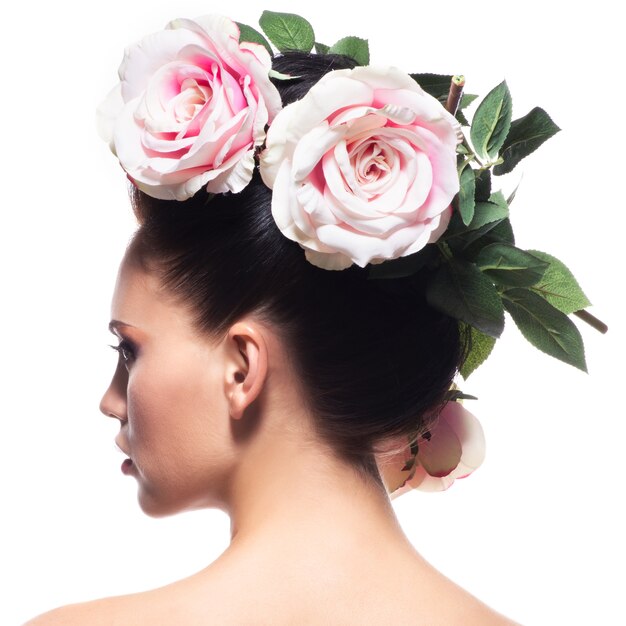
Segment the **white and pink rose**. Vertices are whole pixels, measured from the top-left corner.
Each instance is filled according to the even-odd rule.
[[[392,500],[412,489],[427,491],[439,491],[447,489],[456,479],[466,477],[481,465],[485,456],[485,439],[482,427],[478,419],[459,402],[451,401],[446,404],[440,413],[435,424],[427,434],[418,440],[418,451],[413,469],[403,470],[405,464],[413,457],[408,443],[389,442],[379,452],[377,459],[382,478]]]
[[[408,75],[395,68],[365,67],[329,72],[300,100],[285,107],[270,126],[260,164],[262,179],[273,190],[272,211],[275,221],[284,235],[301,244],[310,263],[325,269],[342,270],[355,263],[361,267],[414,253],[441,236],[450,219],[452,199],[459,190],[456,157],[460,126],[438,101],[427,93]]]
[[[136,44],[127,48],[119,71],[120,81],[98,109],[99,129],[130,178],[142,191],[156,198],[186,200],[204,186],[211,193],[238,192],[248,184],[253,173],[255,149],[264,142],[266,125],[271,122],[282,106],[279,93],[269,79],[271,59],[263,45],[239,41],[239,30],[236,24],[225,16],[211,15],[192,20],[180,19],[170,22],[165,30],[148,36]]]

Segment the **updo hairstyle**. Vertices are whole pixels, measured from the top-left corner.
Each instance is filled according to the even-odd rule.
[[[437,413],[465,352],[457,321],[431,308],[425,300],[421,277],[376,280],[368,279],[369,267],[352,266],[342,271],[323,270],[308,262],[300,245],[281,234],[271,214],[271,191],[263,183],[256,168],[251,182],[240,193],[211,195],[202,190],[184,202],[154,199],[133,187],[131,198],[140,225],[130,246],[146,268],[157,272],[163,286],[194,312],[198,329],[219,340],[238,319],[251,313],[270,323],[281,339],[303,389],[303,402],[314,417],[315,434],[340,458],[349,462],[360,474],[381,482],[374,454],[378,442],[428,429]],[[354,67],[354,60],[340,55],[319,55],[290,52],[274,58],[274,70],[301,78],[274,81],[285,105],[302,97],[327,71]]]

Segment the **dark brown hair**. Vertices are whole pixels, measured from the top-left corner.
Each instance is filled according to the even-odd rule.
[[[457,321],[431,308],[425,301],[421,277],[375,280],[368,279],[369,268],[354,266],[340,272],[321,269],[306,261],[303,249],[280,232],[271,215],[271,194],[256,170],[250,184],[240,193],[210,196],[202,190],[185,202],[156,200],[135,189],[131,195],[140,226],[131,245],[141,260],[158,271],[164,287],[194,310],[198,328],[216,338],[224,335],[232,324],[246,314],[255,313],[278,329],[304,392],[304,402],[314,416],[317,435],[341,458],[350,461],[361,474],[380,480],[373,453],[377,441],[427,428],[448,390],[464,352]],[[275,70],[301,77],[291,81],[276,81],[285,105],[303,96],[318,79],[331,69],[354,67],[354,61],[342,56],[287,53],[274,59]]]

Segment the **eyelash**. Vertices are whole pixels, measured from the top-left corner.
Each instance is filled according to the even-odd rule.
[[[123,361],[127,364],[135,359],[135,350],[133,346],[129,341],[124,339],[120,341],[119,345],[110,345],[110,347],[119,353]]]

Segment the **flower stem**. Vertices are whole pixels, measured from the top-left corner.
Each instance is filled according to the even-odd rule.
[[[491,166],[486,166],[478,157],[469,143],[467,139],[462,132],[462,139],[461,144],[465,149],[467,155],[465,161],[459,169],[459,175],[465,167],[468,162],[473,160],[479,165],[481,170]]]
[[[445,260],[449,262],[453,259],[453,255],[451,250],[450,249],[450,248],[446,242],[441,241],[437,244]]]
[[[608,326],[603,322],[585,310],[581,310],[574,312],[574,314],[594,328],[600,332],[604,334],[608,331]]]
[[[450,114],[455,115],[457,111],[462,95],[463,90],[465,83],[465,78],[461,75],[456,75],[452,77],[449,91],[445,107]]]
[[[460,176],[462,172],[469,163],[473,160],[475,160],[475,155],[472,153],[464,159],[464,160],[458,168],[457,168],[459,176]]]

